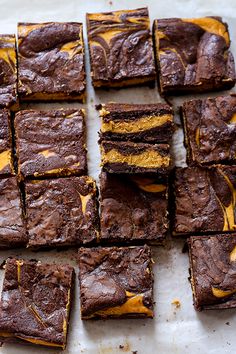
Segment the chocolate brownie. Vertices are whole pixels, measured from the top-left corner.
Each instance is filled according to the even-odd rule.
[[[86,88],[85,73],[84,46],[82,28],[82,24],[74,22],[50,22],[46,23],[18,23],[18,90],[21,100],[51,101],[52,100],[72,100],[85,101],[85,86]]]
[[[86,140],[84,114],[83,110],[70,109],[50,110],[46,111],[28,110],[17,112],[15,120],[16,142],[18,161],[18,166],[21,177],[36,177],[82,175],[87,174]]]
[[[138,247],[126,247],[90,248],[92,249],[83,248],[79,250],[79,266],[80,270],[79,274],[81,305],[81,313],[82,319],[100,318],[126,318],[131,317],[136,318],[153,317],[153,283],[151,251],[148,246]]]
[[[159,83],[161,94],[172,94],[204,92],[213,90],[230,89],[235,85],[235,68],[233,55],[230,50],[230,41],[227,23],[226,25],[220,17],[202,17],[204,18],[185,19],[175,18],[154,20],[154,33],[156,52],[156,59],[159,72]]]
[[[0,199],[0,249],[22,247],[20,246],[25,246],[28,240],[25,229],[24,225],[22,208],[21,207],[21,197],[20,192],[18,186],[16,177],[11,177],[7,178],[0,179],[0,192],[1,190]]]
[[[168,191],[167,185],[160,182],[156,176],[151,177],[136,175],[119,175],[102,172],[100,176],[101,223],[101,241],[108,243],[116,242],[125,243],[135,243],[139,242],[155,244],[163,243],[168,229],[167,209]]]
[[[87,14],[87,24],[88,40],[90,56],[92,83],[94,87],[120,87],[133,85],[137,85],[149,82],[154,82],[155,78],[155,66],[152,39],[150,31],[150,22],[147,8],[139,8],[141,9],[116,11],[105,13],[99,13]]]
[[[13,158],[12,149],[12,138],[10,124],[10,114],[8,110],[6,109],[0,109],[0,175],[5,176],[14,174]]]
[[[195,167],[177,168],[175,182],[175,206],[174,229],[174,234],[181,234],[186,235],[200,233],[236,231],[236,225],[236,166],[221,166],[220,165],[207,168]]]
[[[100,134],[100,139],[128,141],[154,143],[169,143],[171,140],[174,128],[173,117],[173,110],[169,105],[160,103],[156,104],[131,104],[109,103],[100,105],[100,115],[102,122]]]
[[[36,180],[28,181],[25,186],[26,192],[26,220],[29,237],[28,247],[32,247],[36,248],[43,247],[68,246],[76,246],[84,244],[88,244],[94,242],[99,238],[98,227],[98,215],[96,195],[96,183],[91,177],[83,176],[81,177],[74,177],[45,180]]]
[[[232,234],[220,234],[212,236],[203,236],[199,237],[195,236],[190,237],[189,244],[189,252],[191,271],[191,282],[193,294],[194,305],[196,310],[213,309],[227,309],[236,307],[236,233]]]
[[[111,173],[159,173],[160,176],[166,176],[169,172],[171,160],[170,156],[169,145],[167,144],[153,144],[141,143],[109,141],[101,141],[101,157],[102,159],[101,164],[104,170]]]
[[[2,342],[15,342],[28,343],[51,347],[65,348],[66,344],[72,293],[74,276],[74,269],[68,265],[45,264],[37,261],[28,261],[20,259],[8,259],[5,266],[5,275],[0,306],[0,338]]]
[[[236,96],[221,96],[223,97],[193,100],[184,103],[182,109],[185,137],[185,143],[187,150],[187,159],[189,164],[200,164],[225,163],[236,163]]]
[[[17,88],[17,70],[16,47],[16,42],[15,35],[0,35],[0,108],[10,108],[13,110],[18,107]]]

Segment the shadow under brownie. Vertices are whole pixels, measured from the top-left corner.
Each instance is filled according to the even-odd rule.
[[[111,140],[128,141],[148,143],[170,143],[174,131],[173,110],[169,105],[161,103],[155,104],[134,104],[112,103],[109,103],[98,106],[100,114],[101,120],[100,140]]]

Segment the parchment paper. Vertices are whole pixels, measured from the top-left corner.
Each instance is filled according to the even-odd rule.
[[[131,353],[136,350],[138,354],[206,354],[230,354],[236,353],[236,310],[209,311],[200,313],[196,313],[192,305],[192,295],[188,278],[188,270],[189,266],[187,253],[182,253],[184,240],[169,240],[166,248],[161,247],[153,249],[155,284],[155,320],[123,320],[89,321],[83,323],[80,319],[80,309],[78,283],[76,278],[76,288],[71,317],[67,347],[64,354],[110,354]],[[196,17],[208,15],[221,15],[229,24],[233,52],[236,58],[236,0],[221,1],[215,0],[118,0],[91,0],[0,0],[0,33],[16,33],[16,22],[71,21],[77,21],[85,23],[85,13],[135,8],[145,6],[149,7],[151,22],[154,18],[173,17]],[[156,89],[138,88],[106,91],[95,94],[88,75],[87,83],[88,91],[87,105],[83,105],[87,112],[89,174],[97,179],[99,172],[99,149],[97,143],[97,133],[100,124],[97,112],[94,107],[96,103],[112,101],[135,103],[153,103],[161,100]],[[62,263],[69,263],[77,268],[76,263],[76,250],[41,252],[34,253],[24,250],[0,251],[0,263],[9,256],[19,256],[27,259],[36,258],[42,261]],[[61,353],[60,350],[12,345],[8,344],[0,348],[0,354],[20,354]],[[183,167],[185,163],[185,151],[183,147],[183,134],[181,128],[176,131],[173,141],[176,164]],[[62,103],[31,105],[23,106],[40,108],[63,107],[70,105]],[[191,96],[171,99],[176,111],[179,105]],[[180,299],[181,305],[179,309],[170,303],[176,298]],[[0,286],[2,286],[3,271],[0,270]],[[71,104],[71,106],[81,107],[81,104]],[[86,56],[88,60],[88,51],[86,46]],[[178,114],[175,122],[179,121]],[[87,73],[89,68],[87,61]],[[84,32],[86,41],[85,25]]]

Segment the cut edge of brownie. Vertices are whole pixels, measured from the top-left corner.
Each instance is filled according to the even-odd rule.
[[[157,173],[163,177],[167,175],[170,171],[172,162],[170,152],[170,148],[169,144],[156,144],[112,141],[108,140],[103,140],[100,145],[101,157],[101,163],[102,169],[110,173]],[[132,155],[134,155],[136,161],[132,161]],[[139,163],[138,161],[140,159],[145,163]],[[150,157],[150,155],[150,149],[152,153]]]
[[[168,143],[171,141],[175,126],[174,123],[173,110],[171,106],[162,103],[152,104],[141,104],[111,103],[101,104],[96,107],[99,112],[101,123],[101,128],[99,134],[100,138],[99,143],[103,140],[115,140],[152,143]]]

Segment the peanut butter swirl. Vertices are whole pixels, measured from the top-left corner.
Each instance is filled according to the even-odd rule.
[[[14,35],[0,35],[0,108],[6,107],[7,108],[13,108],[17,103],[17,77],[16,54],[16,41]]]
[[[84,48],[83,39],[82,24],[73,22],[64,23],[60,22],[51,22],[47,23],[18,23],[18,45],[19,51],[18,55],[19,69],[18,85],[19,93],[22,99],[27,100],[61,100],[65,99],[70,100],[75,99],[84,101],[85,83]]]
[[[235,82],[235,68],[233,56],[229,49],[230,42],[227,24],[223,22],[220,17],[203,17],[205,18],[187,19],[181,19],[175,18],[155,20],[154,25],[154,32],[156,48],[156,57],[160,71],[159,81],[161,90],[163,94],[173,94],[176,92],[202,92],[219,89],[228,89],[234,86]]]
[[[121,11],[116,11],[107,13],[87,14],[87,24],[89,45],[92,73],[93,85],[97,87],[102,86],[108,86],[131,85],[142,83],[155,80],[155,69],[151,35],[150,32],[150,24],[147,7],[141,9]]]

